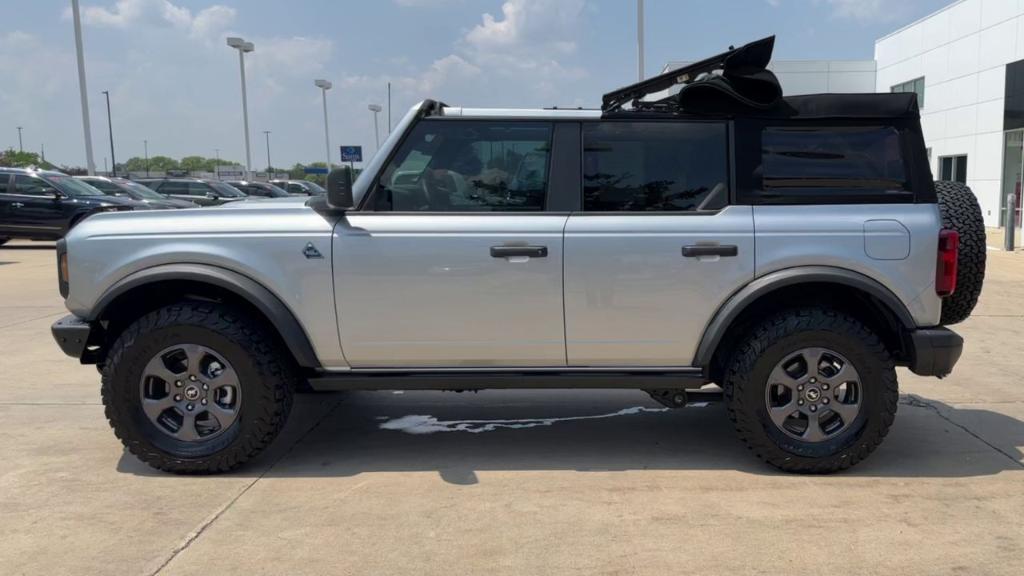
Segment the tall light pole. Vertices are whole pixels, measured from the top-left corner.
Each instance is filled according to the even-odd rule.
[[[111,161],[112,175],[116,178],[116,162],[114,150],[114,144],[112,130],[111,111],[110,106],[109,91],[102,91],[106,98],[106,102],[108,117],[108,128],[111,152]]]
[[[326,101],[326,91],[332,88],[332,82],[322,79],[316,79],[313,84],[322,90],[323,108],[325,132],[325,144],[327,168],[329,172],[331,169],[331,158],[329,138],[328,117]]]
[[[145,162],[146,176],[149,177],[149,171],[148,148],[148,140],[144,139],[144,154]]]
[[[381,105],[377,104],[368,104],[368,109],[373,112],[374,116],[374,126],[376,147],[375,152],[379,149],[380,144],[379,139],[378,116],[382,109]]]
[[[270,145],[269,136],[272,132],[268,130],[263,131],[266,138],[267,162],[267,168],[268,176],[271,171],[271,164]]]
[[[83,49],[81,25],[78,0],[71,0],[76,47],[78,72],[80,88],[80,94],[87,166],[87,172],[90,176],[95,174],[91,136],[91,128],[90,124],[85,71]]]
[[[246,155],[246,166],[247,176],[251,169],[250,135],[249,130],[247,110],[247,98],[244,59],[244,54],[250,52],[254,51],[254,44],[246,41],[242,38],[236,37],[227,37],[227,45],[239,51],[243,118],[245,147]]]
[[[644,71],[644,0],[637,0],[637,31],[638,53],[638,80],[643,81],[645,76]]]
[[[18,135],[19,143],[19,152],[23,152],[22,133],[23,127],[21,126],[17,126]]]

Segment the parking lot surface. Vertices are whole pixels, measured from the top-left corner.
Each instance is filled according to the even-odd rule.
[[[1024,574],[1024,383],[1020,374],[1024,335],[1024,254],[991,251],[983,299],[971,319],[956,328],[966,339],[964,355],[954,374],[944,380],[919,378],[900,369],[901,399],[896,422],[882,448],[849,472],[822,477],[783,475],[757,460],[736,440],[721,405],[670,411],[634,391],[486,391],[477,393],[379,392],[299,395],[286,431],[269,452],[236,473],[210,477],[179,477],[153,471],[125,453],[104,419],[97,370],[62,355],[49,334],[49,325],[66,312],[57,291],[53,244],[16,242],[0,247],[0,570],[5,574],[660,574]]]

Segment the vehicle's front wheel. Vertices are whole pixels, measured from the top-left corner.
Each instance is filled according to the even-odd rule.
[[[213,303],[183,302],[149,313],[128,326],[112,345],[102,375],[102,395],[107,417],[116,435],[130,452],[154,468],[177,473],[213,473],[231,470],[260,453],[281,431],[290,409],[295,381],[295,368],[266,328],[239,311]]]
[[[848,468],[868,456],[882,441],[894,419],[898,400],[898,387],[893,361],[880,339],[860,321],[848,315],[827,309],[809,308],[787,311],[763,322],[750,331],[733,354],[723,385],[730,415],[739,436],[757,456],[783,471],[807,473],[828,473]]]

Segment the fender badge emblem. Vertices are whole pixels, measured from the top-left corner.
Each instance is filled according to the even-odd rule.
[[[304,256],[308,259],[322,259],[323,257],[319,250],[314,246],[312,242],[308,242],[302,252]]]

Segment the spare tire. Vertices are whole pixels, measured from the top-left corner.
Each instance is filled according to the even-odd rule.
[[[982,288],[985,272],[987,251],[985,227],[979,202],[970,188],[961,183],[949,181],[934,182],[943,228],[957,231],[959,236],[958,267],[955,292],[943,299],[940,322],[944,325],[956,324],[968,318],[976,304]]]

